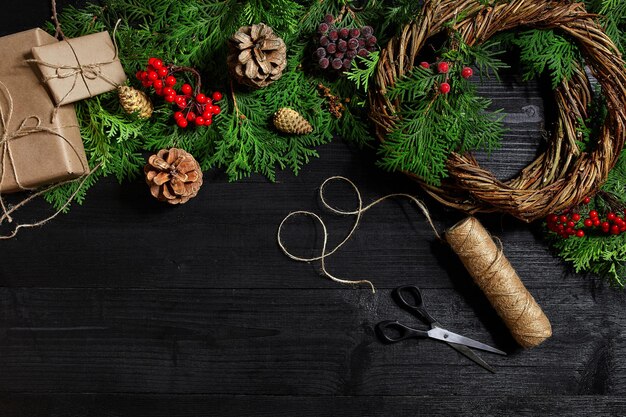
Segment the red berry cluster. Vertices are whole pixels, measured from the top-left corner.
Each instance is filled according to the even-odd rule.
[[[438,73],[448,75],[451,69],[451,64],[445,61],[441,61],[437,63],[436,68]],[[451,91],[451,87],[448,81],[448,77],[446,76],[445,80],[439,84],[439,91],[443,94],[447,94]],[[461,69],[461,75],[464,79],[468,79],[472,77],[474,73],[472,68],[466,66]],[[425,69],[431,69],[431,66],[434,65],[424,61],[420,63],[420,66]]]
[[[318,30],[320,37],[318,42],[320,46],[315,50],[315,58],[318,59],[318,64],[321,69],[326,70],[345,71],[350,69],[353,59],[357,56],[366,57],[371,52],[377,50],[377,39],[373,33],[373,28],[370,26],[365,26],[361,28],[339,28],[334,26],[335,18],[331,15],[326,15],[323,22],[319,25]]]
[[[211,126],[214,116],[220,114],[221,110],[220,106],[213,103],[219,101],[224,97],[217,90],[209,97],[200,92],[199,81],[199,76],[195,70],[188,68],[164,64],[162,60],[157,58],[149,58],[147,68],[137,72],[136,76],[146,88],[153,87],[156,94],[163,97],[166,102],[176,104],[179,110],[174,113],[174,119],[179,127],[186,128],[192,123],[198,126]],[[178,93],[175,88],[179,80],[173,74],[184,71],[190,71],[196,73],[198,81],[195,92],[190,84],[183,83]]]
[[[608,212],[604,218],[600,216],[597,210],[590,210],[587,215],[582,215],[578,212],[570,210],[565,210],[561,215],[554,213],[549,215],[546,220],[548,229],[565,239],[574,236],[581,238],[586,235],[585,230],[589,231],[595,229],[600,230],[605,234],[617,235],[626,232],[626,210],[623,211],[623,218],[614,212]],[[590,204],[591,199],[587,196],[583,201],[584,205]]]

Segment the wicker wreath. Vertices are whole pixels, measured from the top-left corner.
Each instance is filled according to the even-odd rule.
[[[583,68],[578,68],[571,79],[562,83],[555,91],[558,119],[546,150],[514,179],[504,182],[499,180],[489,171],[481,167],[470,154],[452,153],[447,162],[449,176],[440,187],[430,186],[411,173],[433,197],[444,204],[469,212],[504,212],[529,222],[577,204],[585,197],[597,191],[616,162],[625,141],[626,77],[622,58],[616,47],[597,22],[597,16],[589,14],[581,3],[571,3],[563,1],[540,1],[518,0],[487,6],[476,0],[433,0],[425,2],[420,15],[382,50],[376,74],[376,88],[370,91],[371,118],[375,121],[377,137],[383,142],[388,133],[394,129],[400,102],[387,98],[386,93],[400,77],[410,74],[417,63],[418,54],[429,38],[445,30],[459,33],[468,45],[480,44],[499,32],[520,28],[557,29],[576,41],[592,73],[600,84],[607,101],[608,114],[593,150],[589,153],[581,152],[576,143],[578,122],[587,118],[587,109],[592,97],[589,80]]]

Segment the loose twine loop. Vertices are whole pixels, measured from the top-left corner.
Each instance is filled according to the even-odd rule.
[[[363,214],[375,206],[388,199],[401,197],[406,198],[415,203],[422,212],[426,218],[435,235],[440,239],[440,236],[433,223],[429,212],[424,203],[412,195],[401,193],[390,194],[376,200],[364,207],[361,193],[357,186],[350,180],[342,176],[334,176],[325,180],[320,186],[319,195],[324,208],[335,214],[345,216],[356,216],[355,220],[351,229],[344,239],[331,250],[327,250],[327,246],[329,234],[325,223],[320,216],[315,213],[308,211],[297,211],[289,213],[282,221],[279,226],[277,234],[278,243],[283,252],[290,258],[296,261],[303,262],[307,262],[320,261],[322,273],[333,281],[343,284],[348,284],[355,285],[366,284],[370,286],[374,294],[375,288],[372,282],[366,279],[358,280],[350,280],[338,278],[327,270],[326,263],[326,259],[337,251],[352,237],[360,223]],[[323,241],[321,251],[321,255],[313,257],[302,257],[295,255],[288,250],[282,238],[282,234],[283,228],[286,222],[293,217],[302,215],[312,217],[321,225],[323,233]],[[329,203],[324,193],[326,187],[330,182],[341,181],[350,185],[356,196],[359,204],[355,210],[343,210],[335,207]]]
[[[54,136],[60,139],[71,148],[75,155],[81,163],[85,171],[89,170],[79,153],[72,143],[61,133],[57,129],[72,127],[79,127],[76,125],[64,126],[57,128],[45,127],[41,125],[41,119],[35,115],[28,116],[22,120],[17,130],[9,131],[14,109],[13,99],[6,85],[0,80],[0,185],[2,184],[6,173],[6,160],[10,163],[13,176],[18,187],[22,190],[31,190],[21,182],[11,145],[16,140],[34,134],[43,132]],[[76,190],[60,208],[52,215],[38,222],[17,225],[12,232],[6,235],[0,235],[0,240],[13,238],[21,229],[42,226],[59,215],[75,198],[88,178],[101,167],[99,163],[89,174],[77,179],[67,181],[49,186],[32,194],[12,207],[8,207],[0,192],[0,208],[2,212],[0,218],[0,225],[6,221],[10,223],[13,222],[12,214],[17,210],[36,198],[47,192],[66,184],[78,181],[81,181]],[[29,125],[32,121],[35,125]]]

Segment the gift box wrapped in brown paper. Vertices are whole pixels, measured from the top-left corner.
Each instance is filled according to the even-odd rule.
[[[89,169],[73,105],[65,105],[58,108],[56,117],[52,117],[55,106],[41,81],[37,67],[26,61],[32,57],[31,50],[33,46],[54,44],[59,42],[55,38],[40,29],[33,29],[0,38],[0,117],[0,193],[4,193],[35,188],[42,185],[79,177],[87,173]]]
[[[53,98],[57,105],[68,104],[113,90],[126,81],[126,76],[109,33],[105,31],[71,39],[66,39],[56,43],[33,47],[32,53]]]

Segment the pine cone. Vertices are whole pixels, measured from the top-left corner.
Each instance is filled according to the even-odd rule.
[[[283,40],[273,33],[272,29],[266,25],[262,23],[256,25],[241,27],[229,40],[228,66],[232,75],[239,83],[256,88],[265,87],[281,77],[287,63],[286,52],[286,46]]]
[[[150,187],[151,194],[160,201],[165,201],[171,204],[184,204],[190,199],[196,196],[203,182],[201,169],[198,163],[191,154],[181,149],[175,148],[168,149],[162,149],[155,155],[150,156],[148,163],[144,168],[147,183]]]
[[[290,108],[280,108],[274,115],[273,122],[278,130],[285,133],[301,135],[311,133],[313,129],[312,125],[298,112]]]
[[[128,86],[120,86],[118,89],[118,94],[121,105],[128,114],[137,114],[138,118],[147,119],[151,117],[153,111],[153,107],[152,103],[148,97],[144,92]]]

